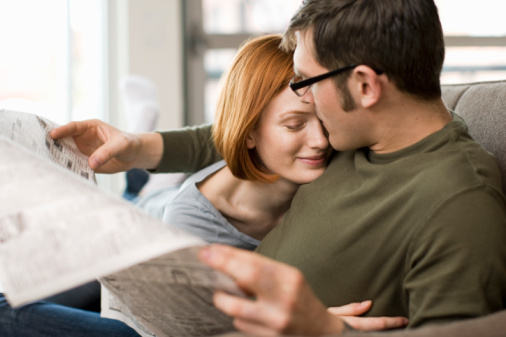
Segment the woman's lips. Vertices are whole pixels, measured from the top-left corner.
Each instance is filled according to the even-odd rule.
[[[312,166],[320,166],[326,163],[326,156],[324,155],[320,155],[318,156],[300,157],[298,159],[305,163]]]

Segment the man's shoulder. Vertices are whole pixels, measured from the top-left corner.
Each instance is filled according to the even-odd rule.
[[[454,121],[455,127],[450,129],[450,134],[448,142],[442,146],[441,153],[437,158],[435,165],[432,169],[432,173],[446,176],[449,183],[456,183],[458,187],[488,186],[500,192],[501,190],[501,176],[500,171],[494,156],[479,144],[468,134],[467,129],[463,121]]]

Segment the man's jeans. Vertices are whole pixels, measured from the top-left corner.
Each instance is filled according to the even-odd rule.
[[[82,310],[63,306],[46,301],[41,301],[33,302],[15,309],[10,306],[2,294],[0,294],[0,336],[5,337],[52,337],[57,336],[80,337],[140,337],[136,332],[125,324],[116,320],[101,318],[99,313]]]

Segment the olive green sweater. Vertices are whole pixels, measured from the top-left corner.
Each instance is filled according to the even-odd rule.
[[[411,327],[483,315],[501,309],[506,295],[506,218],[505,201],[501,191],[500,174],[492,156],[469,137],[464,122],[457,116],[442,129],[410,147],[389,154],[379,155],[365,149],[334,154],[325,173],[312,183],[301,186],[293,199],[292,206],[282,223],[270,232],[257,249],[259,253],[294,266],[301,270],[319,298],[329,307],[370,299],[374,307],[366,314],[370,316],[401,315],[409,317]],[[210,141],[210,127],[204,127],[177,133],[163,132],[165,151],[159,171],[193,171],[219,159]]]

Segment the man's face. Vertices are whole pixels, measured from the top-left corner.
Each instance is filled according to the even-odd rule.
[[[314,104],[317,115],[323,123],[329,134],[329,141],[333,148],[340,151],[357,149],[357,148],[369,145],[364,137],[367,136],[365,118],[362,110],[353,98],[353,96],[347,98],[353,101],[354,109],[346,111],[343,108],[344,97],[342,92],[337,89],[333,78],[329,78],[313,84],[301,98],[301,100],[306,103]],[[312,37],[312,30],[297,33],[297,46],[294,55],[294,67],[295,73],[305,79],[325,73],[334,69],[328,69],[322,66],[314,59],[313,54],[314,47]]]

